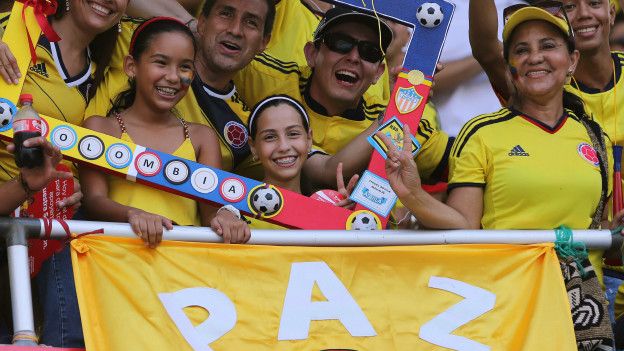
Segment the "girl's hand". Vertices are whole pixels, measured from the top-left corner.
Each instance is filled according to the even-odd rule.
[[[0,74],[4,80],[8,84],[13,84],[17,85],[19,82],[19,78],[21,78],[21,74],[15,58],[9,48],[8,45],[0,40]]]
[[[348,185],[345,188],[343,173],[343,165],[341,161],[337,167],[336,177],[337,183],[337,191],[345,198],[334,205],[348,209],[352,209],[355,207],[355,203],[349,198],[351,193],[356,185],[359,178],[358,174],[354,175],[349,181]]]
[[[83,194],[81,190],[81,186],[79,180],[76,178],[74,178],[74,190],[71,196],[59,201],[58,205],[60,208],[69,207],[73,207],[76,211],[81,205],[81,201],[83,197]]]
[[[136,235],[140,237],[150,248],[155,248],[162,241],[163,229],[172,230],[173,226],[172,221],[169,219],[159,215],[150,213],[134,208],[128,211],[128,221]]]
[[[413,159],[411,151],[410,127],[405,123],[403,129],[404,136],[402,150],[399,151],[389,138],[381,132],[377,132],[377,136],[380,137],[388,149],[386,161],[386,172],[390,185],[399,198],[405,198],[421,189],[421,181],[416,164]]]
[[[220,210],[211,221],[211,229],[223,238],[224,243],[229,244],[239,244],[248,242],[251,236],[250,229],[247,223],[228,210]]]

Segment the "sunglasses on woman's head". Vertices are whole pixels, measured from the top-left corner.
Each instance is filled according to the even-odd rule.
[[[342,33],[327,33],[322,35],[318,40],[325,44],[329,50],[342,54],[347,54],[355,47],[357,47],[360,58],[368,62],[375,63],[380,62],[384,57],[383,53],[380,48],[378,43],[362,40],[361,41]]]
[[[507,23],[509,17],[519,10],[523,8],[530,7],[536,7],[544,10],[554,16],[563,19],[567,23],[568,27],[568,35],[570,38],[574,38],[574,34],[571,27],[569,20],[565,11],[563,7],[563,3],[559,1],[540,1],[534,3],[530,5],[526,4],[518,4],[512,5],[508,7],[503,10],[503,15],[504,23]]]

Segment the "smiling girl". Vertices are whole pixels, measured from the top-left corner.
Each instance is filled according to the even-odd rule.
[[[186,93],[193,76],[193,60],[196,49],[192,33],[184,24],[172,18],[158,17],[146,21],[135,30],[130,46],[129,54],[125,59],[124,68],[130,79],[132,86],[118,96],[108,117],[94,116],[85,121],[85,127],[148,147],[217,168],[222,166],[217,137],[212,129],[201,125],[188,123],[173,113],[172,109]],[[130,223],[135,233],[151,247],[155,247],[161,240],[164,227],[171,230],[174,223],[181,225],[209,225],[213,219],[214,227],[219,223],[227,222],[229,228],[242,228],[243,222],[227,211],[218,211],[207,204],[199,204],[199,212],[195,201],[177,196],[120,178],[108,176],[88,167],[80,167],[80,174],[85,186],[85,208],[89,216],[95,219]],[[242,242],[249,239],[244,231],[236,231],[223,237],[226,242]]]

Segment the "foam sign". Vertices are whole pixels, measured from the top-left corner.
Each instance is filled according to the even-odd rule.
[[[338,5],[346,6],[358,11],[374,14],[379,17],[388,20],[410,27],[413,31],[404,61],[402,70],[397,79],[387,108],[384,114],[384,123],[395,117],[402,123],[407,123],[412,131],[416,131],[426,105],[431,87],[436,65],[439,59],[455,7],[453,3],[442,0],[418,0],[414,1],[396,0],[387,0],[374,2],[374,0],[325,0]],[[379,144],[378,140],[368,139],[374,148],[382,153],[373,153],[367,170],[386,179],[385,168],[384,148]],[[372,207],[371,203],[366,200],[357,200],[356,210]],[[382,220],[385,224],[388,214],[378,213],[382,214]]]
[[[135,144],[46,116],[42,116],[45,122],[44,136],[53,144],[60,148],[65,158],[84,164],[92,165],[108,173],[123,177],[127,179],[196,200],[216,204],[230,204],[248,215],[293,228],[308,229],[347,229],[352,212],[343,208],[317,201],[306,196],[198,163]],[[0,129],[0,139],[11,141],[13,133],[10,123]],[[0,98],[0,103],[6,99]],[[378,228],[372,225],[370,229]]]
[[[43,116],[42,134],[62,151],[64,157],[80,163],[92,165],[114,175],[121,176],[133,181],[196,200],[216,204],[230,204],[248,215],[273,222],[290,228],[311,229],[348,229],[357,220],[368,219],[370,226],[356,226],[360,229],[374,229],[379,227],[373,222],[380,221],[373,212],[360,213],[354,218],[351,211],[317,201],[299,194],[220,170],[131,143],[58,120],[51,117]],[[26,7],[24,14],[26,20],[22,21],[23,4],[15,2],[3,40],[9,46],[17,61],[23,77],[18,85],[9,85],[0,78],[0,139],[12,141],[12,117],[16,111],[15,103],[19,96],[31,57],[28,46],[28,34],[36,43],[41,32],[31,7]]]

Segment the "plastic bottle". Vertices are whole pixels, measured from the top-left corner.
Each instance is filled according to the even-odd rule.
[[[24,147],[23,142],[30,138],[41,136],[42,126],[42,122],[41,118],[32,106],[33,100],[32,95],[28,94],[21,94],[19,98],[19,103],[21,107],[14,117],[13,124],[15,151],[14,157],[17,167],[35,168],[43,165],[44,160],[42,148],[40,146],[34,147]]]

